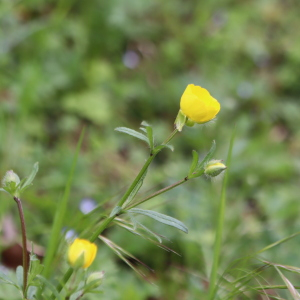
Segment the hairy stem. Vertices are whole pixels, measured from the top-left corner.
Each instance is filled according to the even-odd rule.
[[[26,231],[25,220],[22,205],[21,201],[18,197],[14,197],[14,199],[17,204],[20,219],[21,227],[22,237],[23,265],[23,297],[26,298],[27,283],[28,275],[28,261],[27,246],[27,242]]]

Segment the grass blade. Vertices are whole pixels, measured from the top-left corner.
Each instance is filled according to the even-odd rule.
[[[223,227],[225,211],[226,201],[226,190],[228,181],[232,152],[235,136],[236,131],[236,127],[234,127],[230,142],[227,158],[226,164],[228,168],[223,181],[222,189],[219,208],[216,234],[214,248],[213,263],[210,277],[209,294],[209,299],[214,300],[217,289],[216,284],[217,278],[217,274],[219,263],[222,239]],[[209,153],[213,153],[214,149],[214,143],[212,147]],[[207,159],[205,157],[204,161]]]
[[[43,277],[48,278],[51,272],[53,258],[57,250],[58,245],[61,231],[62,230],[63,222],[67,208],[68,201],[76,165],[82,142],[84,136],[85,128],[83,128],[79,140],[77,144],[75,155],[73,159],[72,165],[62,199],[58,202],[55,216],[50,237],[49,243],[48,243],[46,255],[44,261],[44,266]]]

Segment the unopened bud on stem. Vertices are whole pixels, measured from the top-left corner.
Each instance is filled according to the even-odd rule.
[[[5,190],[12,195],[17,196],[19,195],[16,195],[17,187],[19,185],[20,181],[20,179],[18,175],[11,170],[8,170],[2,180],[2,185]]]
[[[210,160],[205,167],[204,173],[208,176],[211,177],[215,177],[219,175],[221,173],[227,168],[221,161],[222,160]]]

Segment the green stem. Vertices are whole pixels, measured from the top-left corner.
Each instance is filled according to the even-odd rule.
[[[177,182],[162,189],[154,193],[139,201],[132,204],[125,208],[125,210],[128,210],[137,206],[155,197],[172,189],[188,181],[188,177],[183,178],[185,179],[180,180]]]
[[[142,168],[139,173],[136,177],[134,181],[133,181],[131,185],[125,193],[121,199],[118,203],[117,205],[121,207],[127,199],[144,174],[148,168],[150,164],[153,160],[157,154],[158,152],[149,156],[149,157]]]
[[[158,150],[154,149],[153,153],[151,153],[149,157],[146,161],[142,168],[130,186],[118,203],[117,206],[122,206],[138,183],[144,174],[155,157],[162,149]],[[113,216],[106,218],[92,235],[89,239],[93,243],[98,237],[114,219],[117,215],[113,215]],[[58,292],[62,292],[61,291],[70,278],[73,273],[73,268],[69,268],[67,272],[65,274],[58,286],[56,287]],[[176,128],[170,135],[162,144],[163,145],[164,145],[168,144],[178,131]],[[55,299],[55,295],[52,295],[51,299]]]
[[[117,205],[121,207],[124,204],[128,197],[136,186],[144,174],[155,157],[162,149],[156,150],[154,148],[154,150],[149,157],[131,185],[125,193]],[[178,131],[179,130],[175,129],[174,130],[170,135],[162,144],[163,145],[165,145],[169,143],[173,138]]]
[[[230,165],[233,146],[235,135],[235,127],[234,129],[231,138],[228,152],[226,166],[227,164],[227,171],[224,178],[222,186],[218,215],[217,222],[217,226],[215,240],[213,256],[213,263],[211,272],[210,276],[209,293],[209,300],[214,300],[217,289],[216,283],[218,271],[220,256],[222,240],[223,228],[225,212],[226,202],[226,191],[228,180],[229,169]]]
[[[162,144],[163,145],[165,145],[169,143],[173,138],[178,131],[178,129],[174,129],[172,133],[170,135]]]
[[[106,218],[100,225],[95,232],[90,238],[89,240],[92,242],[94,242],[97,238],[106,228],[114,219],[117,216],[111,216],[113,217]],[[58,292],[62,292],[61,291],[72,275],[74,271],[74,269],[70,267],[67,271],[59,284],[58,284],[56,288]],[[53,294],[51,299],[55,299],[55,297]]]
[[[27,283],[28,275],[28,260],[27,245],[26,228],[24,214],[23,212],[21,200],[17,197],[14,197],[15,202],[17,203],[20,220],[21,225],[22,239],[22,247],[23,255],[22,253],[23,263],[23,296],[25,300],[26,298]]]
[[[213,264],[211,272],[209,290],[209,299],[212,300],[214,299],[216,289],[215,288],[217,277],[217,272],[219,264],[220,253],[222,240],[223,228],[224,219],[226,202],[225,192],[225,188],[223,188],[222,191],[220,201],[218,216],[217,223],[217,228],[216,232],[214,248],[213,257]]]

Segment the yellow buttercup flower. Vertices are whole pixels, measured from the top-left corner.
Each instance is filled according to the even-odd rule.
[[[74,240],[74,242],[69,246],[68,255],[68,260],[71,266],[85,269],[89,267],[91,265],[95,258],[97,251],[97,246],[93,243],[92,243],[87,240],[83,239],[78,239],[78,238]]]
[[[191,121],[200,124],[205,123],[215,118],[215,117],[220,110],[220,105],[218,101],[210,95],[210,93],[205,89],[199,86],[193,84],[189,84],[185,90],[181,98],[180,105],[181,112]]]

